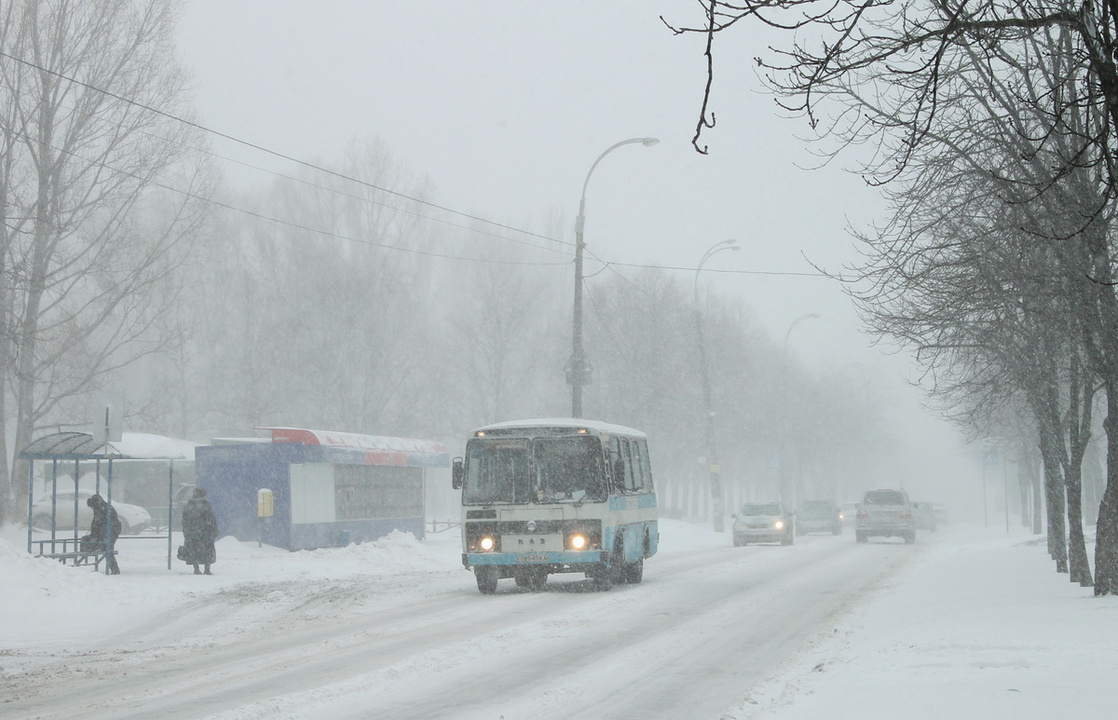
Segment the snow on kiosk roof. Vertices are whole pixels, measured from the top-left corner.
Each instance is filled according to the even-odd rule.
[[[359,451],[364,455],[360,464],[430,467],[446,467],[448,463],[446,447],[441,443],[434,441],[382,436],[376,436],[334,431],[325,431],[284,427],[259,428],[271,431],[273,443],[293,442],[311,446]],[[345,462],[334,458],[333,462]]]

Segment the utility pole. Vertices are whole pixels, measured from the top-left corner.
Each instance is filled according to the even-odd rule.
[[[583,344],[583,303],[582,298],[584,241],[586,191],[590,178],[598,164],[607,154],[624,145],[639,143],[647,147],[655,146],[660,141],[656,138],[647,137],[627,139],[614,144],[601,153],[589,169],[583,185],[575,227],[576,236],[574,294],[572,329],[572,353],[566,368],[566,379],[571,388],[572,417],[581,418],[583,413],[582,404],[582,395],[583,387],[591,382],[591,367],[585,355]]]

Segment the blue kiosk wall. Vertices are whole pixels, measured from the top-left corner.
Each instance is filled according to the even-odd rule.
[[[221,534],[295,550],[338,546],[377,539],[397,530],[424,537],[423,485],[426,467],[448,467],[449,455],[434,442],[419,450],[359,447],[342,447],[286,441],[282,442],[200,446],[195,449],[197,482],[213,505]],[[257,516],[257,494],[261,488],[273,491],[274,516],[262,521]]]

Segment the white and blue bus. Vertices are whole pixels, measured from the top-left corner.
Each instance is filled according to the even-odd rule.
[[[584,573],[599,589],[608,590],[616,583],[638,583],[642,580],[644,559],[656,554],[658,543],[657,503],[645,433],[630,428],[580,419],[548,419],[499,423],[474,430],[466,445],[465,458],[453,459],[453,486],[462,490],[462,514],[463,565],[473,570],[481,593],[494,593],[501,578],[513,578],[518,586],[539,590],[551,573]]]

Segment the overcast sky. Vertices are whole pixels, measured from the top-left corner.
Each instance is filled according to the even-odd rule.
[[[700,4],[683,0],[566,0],[560,3],[318,0],[190,0],[181,28],[180,53],[195,77],[195,103],[201,123],[214,130],[299,159],[330,164],[354,138],[379,138],[409,170],[430,180],[437,204],[537,232],[552,232],[557,221],[570,242],[584,179],[598,154],[619,140],[649,136],[661,139],[657,147],[625,146],[608,155],[594,172],[587,193],[585,241],[594,256],[614,263],[659,264],[694,268],[710,245],[729,238],[738,239],[743,251],[719,253],[705,267],[746,272],[703,275],[703,281],[744,298],[778,346],[793,321],[807,312],[821,315],[798,325],[789,338],[789,350],[811,367],[853,363],[899,378],[907,370],[904,358],[886,357],[858,331],[854,309],[832,280],[799,274],[815,272],[807,259],[836,272],[856,257],[848,226],[864,227],[885,208],[878,194],[846,170],[855,160],[842,158],[822,170],[805,141],[806,121],[783,117],[755,74],[751,57],[766,53],[766,37],[748,27],[716,38],[716,77],[711,101],[718,125],[703,136],[710,155],[699,155],[691,146],[706,75],[701,35],[673,36],[659,16],[681,25],[702,23]],[[290,171],[290,164],[215,138],[215,150],[244,162]],[[267,181],[267,176],[230,164],[226,172],[238,184]],[[907,391],[900,402],[916,412],[918,395]],[[587,276],[602,267],[588,261]]]

